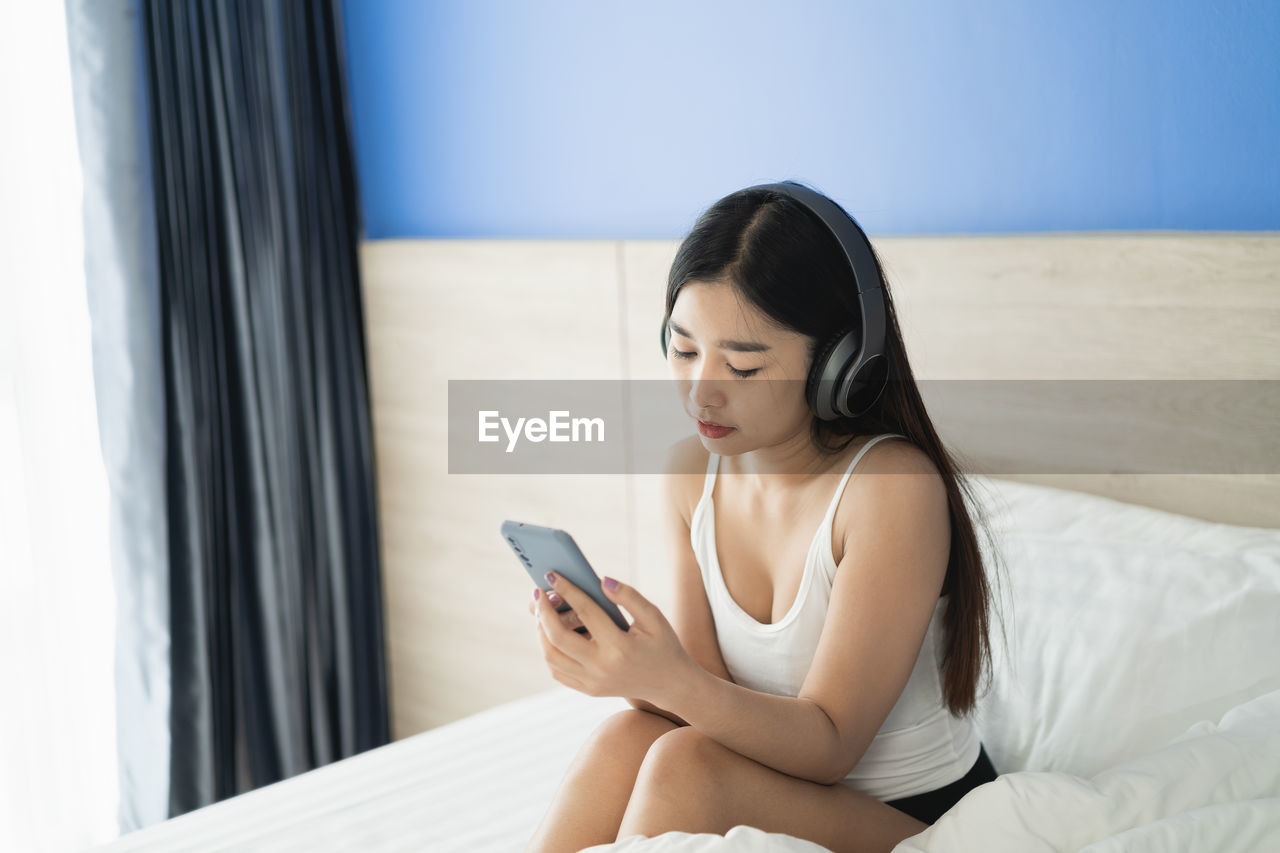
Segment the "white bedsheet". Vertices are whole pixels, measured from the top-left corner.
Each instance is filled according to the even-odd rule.
[[[591,698],[559,685],[546,692],[501,705],[446,725],[185,814],[125,836],[99,850],[110,851],[328,851],[469,851],[487,853],[519,851],[547,810],[558,784],[587,733],[610,714],[631,707],[623,698]]]

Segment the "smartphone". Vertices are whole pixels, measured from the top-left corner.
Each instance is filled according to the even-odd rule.
[[[629,624],[619,608],[605,596],[599,578],[569,533],[560,529],[506,520],[501,524],[501,533],[536,585],[545,591],[552,590],[545,577],[546,572],[553,571],[566,578],[589,595],[622,631],[629,631]],[[572,608],[562,598],[561,604],[556,611],[562,613]],[[579,633],[587,633],[586,626],[574,628]]]

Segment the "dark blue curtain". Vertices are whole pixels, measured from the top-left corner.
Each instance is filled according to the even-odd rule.
[[[388,708],[373,456],[357,247],[361,226],[345,88],[340,5],[335,2],[143,0],[158,254],[166,418],[172,697],[169,815],[173,816],[388,742]]]

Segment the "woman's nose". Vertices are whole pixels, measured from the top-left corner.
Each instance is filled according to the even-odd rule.
[[[689,397],[691,403],[697,411],[703,411],[721,406],[724,401],[724,394],[717,381],[695,377],[691,382]]]

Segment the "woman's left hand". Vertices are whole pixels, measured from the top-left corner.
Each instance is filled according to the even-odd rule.
[[[540,594],[535,604],[544,656],[555,680],[590,696],[616,696],[647,701],[664,708],[668,691],[681,680],[688,667],[698,665],[687,652],[667,619],[657,607],[631,586],[618,582],[616,588],[610,590],[607,576],[602,587],[607,598],[627,611],[633,617],[628,631],[621,630],[592,598],[562,575],[554,573],[553,589],[576,613],[589,632],[589,638],[566,626],[545,593]]]

